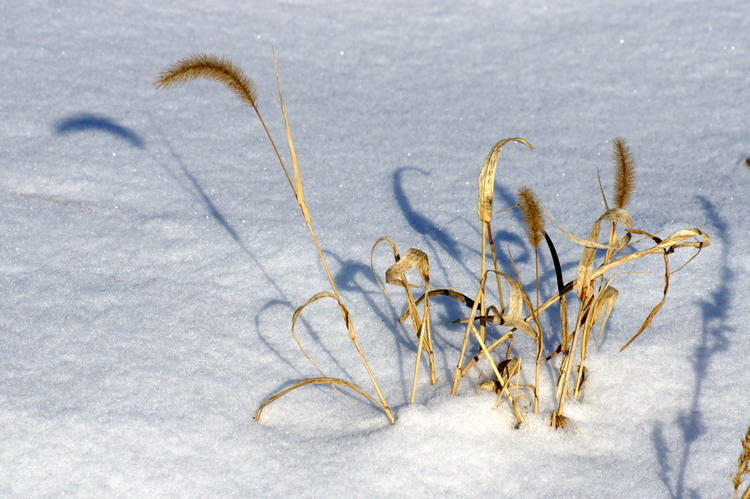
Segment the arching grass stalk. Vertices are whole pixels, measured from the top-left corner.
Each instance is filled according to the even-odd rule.
[[[392,424],[395,420],[375,378],[360,345],[349,313],[342,300],[313,227],[305,199],[299,165],[284,101],[276,57],[274,52],[274,64],[280,103],[292,165],[291,175],[263,118],[257,103],[257,95],[253,84],[240,68],[227,59],[208,54],[198,54],[180,60],[160,74],[156,82],[157,88],[164,88],[201,78],[205,78],[217,81],[225,85],[237,95],[241,100],[252,108],[260,121],[283,171],[304,218],[331,287],[332,293],[318,293],[295,313],[296,318],[305,306],[322,297],[330,297],[338,302],[347,331],[374,386],[380,402],[374,402],[384,410]],[[326,383],[332,386],[344,386],[349,387],[362,394],[366,393],[348,381],[323,376],[302,382],[270,398],[262,404],[256,415],[259,418],[263,408],[278,398],[299,387],[314,383]],[[376,400],[368,396],[371,401]]]

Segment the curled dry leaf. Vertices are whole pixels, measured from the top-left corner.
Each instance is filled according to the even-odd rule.
[[[396,261],[386,272],[386,283],[405,286],[405,274],[412,268],[416,268],[425,283],[429,283],[429,260],[427,255],[420,250],[414,248],[410,248],[405,255]]]
[[[482,168],[478,181],[478,200],[477,211],[479,219],[484,222],[490,222],[492,217],[492,206],[494,194],[494,184],[497,165],[500,153],[503,148],[507,143],[512,141],[520,143],[531,149],[532,145],[524,139],[519,137],[502,139],[494,145],[487,157]]]
[[[432,384],[436,383],[436,378],[429,309],[429,260],[427,254],[415,248],[410,248],[404,256],[396,259],[395,263],[386,270],[386,283],[400,286],[404,288],[407,300],[407,307],[410,313],[414,330],[418,338],[418,347],[412,385],[411,402],[415,401],[419,367],[423,348],[428,353],[430,375]],[[411,291],[411,285],[408,281],[406,273],[413,268],[416,268],[424,283],[424,312],[421,320],[418,313],[416,302]],[[391,241],[392,248],[396,257],[397,251]]]

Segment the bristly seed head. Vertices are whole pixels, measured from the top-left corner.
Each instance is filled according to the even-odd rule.
[[[243,71],[228,59],[210,54],[198,54],[183,58],[161,73],[155,83],[157,88],[164,88],[175,84],[187,82],[200,78],[212,79],[226,85],[244,101],[257,110],[255,88],[252,82]]]
[[[629,147],[623,138],[618,137],[613,140],[613,158],[615,165],[615,183],[614,196],[615,206],[622,209],[626,207],[632,197],[635,186],[635,172],[634,161]]]
[[[538,247],[544,235],[545,231],[543,216],[540,202],[534,192],[529,187],[522,187],[518,192],[519,205],[528,231],[529,240],[533,247]]]

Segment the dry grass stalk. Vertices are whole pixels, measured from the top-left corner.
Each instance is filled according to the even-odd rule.
[[[518,192],[519,205],[527,230],[529,241],[534,249],[535,257],[535,280],[536,298],[535,305],[537,309],[539,305],[539,251],[538,249],[543,237],[546,235],[541,205],[535,193],[529,187],[523,187]],[[538,390],[540,371],[540,365],[543,353],[543,334],[538,334],[537,338],[535,386],[535,394]],[[535,396],[534,412],[538,412],[538,397]],[[546,241],[550,242],[549,237]]]
[[[477,213],[482,225],[481,257],[480,276],[484,275],[486,270],[487,242],[489,242],[493,260],[494,269],[496,275],[500,272],[492,234],[491,221],[493,213],[492,208],[494,196],[494,184],[499,156],[504,146],[509,142],[518,142],[531,149],[532,145],[522,137],[501,139],[493,146],[484,163],[478,179]],[[504,310],[504,300],[499,279],[497,283],[500,305],[500,309]],[[482,293],[479,307],[480,317],[485,314],[484,294]],[[481,321],[479,333],[483,340],[486,338],[486,325]]]
[[[332,289],[332,293],[318,293],[296,312],[292,328],[295,339],[307,358],[317,366],[301,345],[294,331],[294,325],[301,312],[307,305],[324,297],[331,297],[337,301],[346,327],[349,333],[349,338],[353,343],[378,395],[379,403],[371,396],[366,397],[382,408],[391,422],[396,422],[358,342],[349,312],[344,305],[312,225],[308,207],[305,200],[298,161],[284,102],[279,72],[275,54],[274,61],[281,111],[285,126],[286,136],[292,163],[294,180],[293,181],[257,105],[257,97],[253,84],[243,71],[227,59],[207,54],[199,54],[182,59],[160,74],[156,82],[157,88],[163,88],[201,78],[205,78],[217,81],[225,85],[243,101],[252,107],[258,117],[271,144],[301,211]],[[262,404],[257,414],[258,418],[264,407],[294,389],[314,382],[309,380],[301,382],[286,390],[271,397]],[[312,378],[319,384],[321,379],[336,380],[325,376],[321,378]],[[343,379],[327,384],[342,385]],[[344,382],[343,386],[356,386],[348,382]],[[365,393],[362,389],[356,388],[356,392]]]
[[[494,195],[494,183],[499,156],[503,148],[507,143],[512,141],[520,143],[531,149],[532,145],[524,139],[519,137],[508,138],[498,141],[493,147],[485,160],[478,181],[478,194],[477,211],[479,219],[483,222],[490,222],[492,218],[492,207]]]
[[[386,270],[386,283],[403,287],[407,301],[407,307],[418,342],[418,348],[414,371],[410,402],[414,403],[416,392],[420,362],[423,349],[427,353],[428,357],[430,376],[432,385],[436,383],[436,378],[429,308],[429,299],[430,295],[429,284],[430,280],[429,273],[429,262],[427,254],[415,248],[410,248],[404,256],[400,257],[395,243],[387,238],[380,238],[372,248],[371,257],[379,243],[386,242],[390,245],[394,253],[395,263]],[[424,310],[421,320],[417,308],[417,304],[412,292],[413,285],[408,282],[407,274],[413,267],[417,270],[422,279],[424,291],[420,301],[424,301]],[[380,282],[375,272],[376,279]],[[371,259],[371,266],[374,270]]]
[[[344,379],[328,377],[317,377],[315,378],[308,378],[298,382],[267,399],[261,404],[254,415],[254,419],[259,421],[263,411],[266,407],[278,399],[291,392],[301,387],[313,384],[326,384],[333,387],[341,386],[349,388],[355,391],[377,406],[381,406],[381,403],[356,385]]]
[[[742,442],[742,451],[738,459],[738,466],[736,474],[731,476],[734,490],[733,498],[750,499],[750,484],[740,497],[739,494],[743,479],[743,475],[750,473],[750,428],[749,426],[747,432]]]
[[[509,291],[509,302],[506,314],[479,315],[479,305],[485,292],[485,287],[487,279],[492,270],[488,270],[481,279],[476,298],[471,301],[472,307],[468,318],[459,321],[467,324],[456,368],[452,390],[454,396],[457,392],[460,380],[469,370],[462,367],[468,346],[469,339],[472,335],[479,345],[481,351],[489,361],[498,382],[503,383],[502,373],[498,369],[490,354],[490,350],[487,346],[484,339],[475,325],[478,320],[480,324],[493,323],[508,327],[513,331],[520,330],[538,342],[541,334],[541,329],[535,330],[528,322],[524,321],[522,313],[524,304],[531,310],[533,309],[529,299],[520,283],[505,273],[499,273],[499,277],[507,283]],[[506,388],[501,392],[507,397],[511,404],[518,424],[523,423],[524,419],[514,398]],[[513,341],[513,332],[504,335],[492,345],[493,350],[506,341]],[[538,392],[534,387],[535,400]],[[473,365],[477,362],[472,360],[469,364]],[[497,308],[493,306],[492,310],[497,312]]]

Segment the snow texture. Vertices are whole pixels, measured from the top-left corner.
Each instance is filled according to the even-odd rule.
[[[750,288],[748,228],[750,59],[747,1],[570,1],[368,2],[348,1],[9,2],[3,7],[0,88],[2,171],[0,190],[0,496],[249,496],[728,497],[741,439],[750,423],[750,309],[742,294]],[[665,235],[683,227],[701,227],[714,242],[672,280],[668,302],[650,329],[623,353],[618,351],[661,297],[658,261],[644,264],[652,273],[617,277],[620,298],[604,338],[592,348],[584,398],[566,407],[572,427],[558,432],[547,425],[553,401],[554,364],[545,369],[542,411],[517,430],[507,404],[494,408],[495,394],[475,391],[476,374],[451,398],[450,384],[463,329],[436,325],[437,386],[422,374],[416,404],[408,404],[415,349],[413,335],[397,323],[403,297],[387,302],[369,271],[369,247],[382,235],[430,254],[433,285],[454,286],[471,295],[478,280],[479,222],[476,217],[476,180],[485,156],[497,139],[524,136],[535,149],[510,144],[504,149],[496,183],[496,209],[513,204],[513,194],[524,184],[533,188],[560,225],[583,237],[602,210],[596,172],[611,193],[611,139],[626,137],[636,158],[638,181],[631,211],[638,227]],[[247,71],[258,87],[260,107],[278,141],[284,137],[275,91],[273,47],[276,51],[312,219],[375,374],[398,420],[393,427],[378,409],[323,387],[305,387],[268,406],[260,424],[252,416],[263,399],[316,371],[299,352],[290,332],[292,311],[328,285],[295,202],[254,113],[215,82],[200,81],[162,92],[152,85],[159,72],[179,58],[201,51],[225,55]],[[327,373],[371,387],[332,302],[311,307],[300,330],[303,341]],[[533,285],[533,261],[518,214],[505,213],[493,221],[502,248],[512,250],[527,285]],[[567,276],[573,272],[581,250],[553,231]],[[458,305],[436,299],[433,322],[440,325],[465,313]],[[542,259],[543,294],[555,285],[550,263]],[[388,265],[387,251],[378,252],[375,263],[381,273]]]

